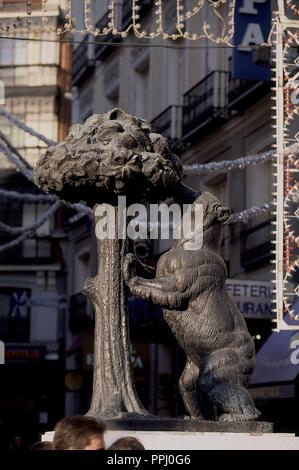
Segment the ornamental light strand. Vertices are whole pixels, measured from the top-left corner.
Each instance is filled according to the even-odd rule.
[[[68,33],[85,35],[89,34],[96,37],[110,34],[124,38],[131,34],[140,39],[152,39],[159,38],[163,40],[176,40],[182,38],[187,40],[194,41],[205,38],[217,44],[225,44],[232,47],[231,40],[235,30],[234,18],[235,10],[235,0],[198,0],[193,8],[188,10],[182,0],[176,0],[172,15],[175,31],[167,32],[164,27],[165,14],[163,6],[163,0],[154,0],[151,16],[152,31],[147,31],[143,26],[141,20],[141,0],[131,0],[131,21],[128,27],[121,28],[118,19],[118,13],[122,13],[122,6],[115,0],[108,0],[107,24],[100,27],[93,24],[92,17],[93,4],[91,0],[84,0],[82,14],[84,27],[80,29],[76,27],[76,19],[73,15],[71,0],[63,0],[61,7],[63,18],[62,25],[56,26],[51,23],[50,18],[49,0],[41,0],[41,16],[40,23],[38,16],[34,16],[37,10],[32,11],[31,2],[27,2],[27,9],[21,17],[12,22],[1,20],[0,28],[7,33],[14,33],[30,31],[36,33],[46,32],[61,35]],[[220,31],[218,35],[211,31],[211,24],[204,20],[201,32],[188,30],[188,21],[196,16],[199,20],[195,23],[200,24],[200,16],[205,7],[208,8],[220,25]],[[32,18],[36,19],[33,24]]]

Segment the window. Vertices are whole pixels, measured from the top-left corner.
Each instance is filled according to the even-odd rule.
[[[118,59],[113,61],[110,66],[106,68],[105,74],[103,78],[103,82],[104,90],[107,101],[108,108],[118,107],[119,101],[120,77],[120,63]]]
[[[270,251],[271,249],[271,231],[270,216],[266,214],[254,218],[251,222],[251,220],[243,227],[242,237],[241,264],[246,269],[256,269],[269,262],[271,255]],[[246,169],[246,207],[251,207],[260,205],[261,203],[270,201],[271,197],[271,162],[265,164],[255,166]]]
[[[51,255],[51,241],[50,239],[51,219],[48,219],[36,232],[36,238],[26,239],[23,243],[23,258],[49,258]],[[48,204],[43,204],[25,203],[23,206],[23,227],[29,226],[33,224],[40,219],[49,206]]]
[[[227,190],[226,192],[227,184],[227,180],[225,176],[221,175],[218,176],[220,177],[216,177],[209,180],[206,184],[206,189],[207,191],[212,193],[224,206],[227,206]]]
[[[149,91],[150,79],[149,81],[150,75],[149,57],[147,56],[145,61],[136,68],[135,78],[136,82],[134,87],[135,89],[135,111],[136,115],[142,118],[149,119],[149,115],[150,111],[149,106],[149,99],[150,95]]]
[[[4,65],[12,65],[14,61],[13,54],[13,41],[7,40],[1,40],[0,46],[1,48],[1,56],[0,54],[1,60],[1,64]]]
[[[94,90],[93,85],[92,83],[87,86],[80,92],[79,99],[79,111],[82,122],[86,122],[84,121],[93,114],[94,98]]]
[[[30,290],[15,288],[8,288],[0,287],[0,303],[1,307],[0,312],[0,322],[1,340],[8,342],[25,342],[29,341],[30,329],[30,310],[29,306]]]
[[[26,41],[20,40],[15,40],[13,45],[14,47],[14,65],[23,65],[28,63],[28,50],[29,46]]]
[[[0,41],[0,53],[1,65],[12,65],[16,66],[27,65],[49,65],[59,65],[59,44],[45,41],[29,41],[6,38]]]

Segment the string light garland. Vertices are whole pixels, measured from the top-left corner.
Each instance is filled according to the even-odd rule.
[[[21,172],[30,182],[34,182],[34,178],[32,170],[29,169],[19,157],[17,154],[12,152],[9,148],[5,141],[1,137],[1,132],[0,135],[0,152]]]
[[[0,107],[0,115],[4,116],[8,121],[15,125],[19,128],[47,144],[49,146],[57,145],[56,144],[56,142],[52,140],[47,138],[47,137],[28,126],[16,116],[6,110],[2,107]]]
[[[197,164],[197,163],[184,166],[184,172],[187,174],[204,174],[217,171],[226,172],[231,171],[235,169],[243,169],[250,165],[261,164],[271,161],[275,156],[274,152],[271,150],[261,154],[256,154],[247,156],[232,160],[227,160],[216,162],[215,161],[203,164]]]
[[[265,163],[274,158],[274,152],[271,150],[264,153],[250,155],[232,160],[226,160],[218,162],[213,161],[208,163],[200,164],[197,163],[188,165],[184,165],[184,172],[187,174],[194,174],[192,173],[201,174],[208,173],[212,171],[230,171],[234,169],[243,169],[249,165],[253,164]],[[43,135],[37,132],[11,113],[0,107],[0,115],[2,115],[19,128],[33,136],[41,140],[50,146],[58,144],[55,141],[48,139]],[[293,145],[284,151],[286,155],[293,152],[297,147]]]
[[[23,232],[20,236],[13,240],[4,244],[0,245],[0,252],[3,252],[9,249],[13,248],[21,243],[26,239],[32,237],[38,229],[40,227],[51,217],[52,217],[61,204],[61,201],[56,201],[55,203],[51,205],[49,209],[40,217],[38,221],[23,230]]]
[[[37,223],[25,228],[21,227],[12,227],[0,221],[0,229],[4,230],[12,235],[21,234],[18,238],[0,246],[0,252],[16,246],[29,237],[41,226],[41,220],[43,224],[53,213],[53,212],[62,202],[57,200]],[[267,161],[272,157],[271,151],[265,154],[248,156],[234,161],[212,162],[200,166],[199,172],[202,173],[214,171],[219,171],[220,167],[228,171],[236,167],[243,168],[249,164]],[[242,212],[236,214],[232,214],[227,223],[247,223],[251,218],[268,213],[273,209],[274,202],[270,202],[241,211]],[[17,199],[29,202],[49,202],[56,199],[51,196],[44,194],[26,194],[8,190],[0,189],[0,197]],[[0,150],[31,182],[33,179],[32,169],[28,169],[17,155],[13,155],[11,150],[0,137]],[[69,223],[74,223],[80,220],[84,216],[88,215],[92,220],[93,214],[91,209],[82,203],[76,204],[66,204],[80,212],[69,220]],[[13,121],[13,123],[21,128],[26,132],[32,133],[32,129],[6,111],[2,115]],[[191,170],[194,171],[195,167],[191,165]]]
[[[248,223],[250,219],[257,217],[262,215],[271,214],[276,204],[274,200],[269,202],[265,202],[258,206],[255,206],[249,209],[246,209],[238,213],[234,214],[233,213],[227,221],[226,224],[230,224],[239,222],[244,223]]]
[[[164,30],[164,13],[162,0],[154,0],[152,19],[155,26],[154,30],[150,32],[143,29],[141,22],[141,14],[142,0],[132,0],[131,15],[131,21],[128,27],[124,29],[118,28],[116,22],[116,5],[119,5],[116,0],[108,0],[107,24],[100,27],[92,25],[91,15],[93,4],[91,0],[83,0],[83,19],[84,27],[81,29],[76,28],[76,19],[72,17],[72,4],[71,0],[63,0],[61,9],[64,15],[63,19],[64,21],[62,26],[51,26],[49,21],[50,15],[48,7],[48,0],[42,0],[41,5],[41,25],[33,26],[32,21],[34,14],[31,2],[27,1],[27,11],[26,9],[27,22],[25,26],[20,19],[12,25],[8,24],[0,25],[2,29],[9,33],[23,32],[29,29],[31,31],[53,33],[60,35],[67,33],[84,35],[89,34],[95,37],[104,36],[110,34],[124,38],[133,33],[138,39],[151,39],[160,38],[164,40],[176,40],[182,38],[187,40],[194,41],[205,38],[217,44],[225,44],[231,46],[231,41],[235,29],[234,18],[235,6],[236,0],[197,0],[196,5],[191,9],[187,11],[183,0],[176,0],[173,13],[175,32],[169,33]],[[205,21],[203,22],[202,33],[186,31],[186,22],[195,16],[199,15],[205,6],[211,11],[215,18],[219,20],[221,25],[221,32],[218,36],[211,32],[211,25]],[[221,8],[227,7],[227,12],[221,15]]]
[[[25,164],[23,159],[19,156],[17,151],[12,150],[13,146],[11,144],[9,147],[0,131],[0,152],[20,171],[23,176],[31,182],[34,182],[34,177],[32,169],[28,164]],[[91,217],[92,213],[91,209],[87,207],[85,203],[76,203],[74,204],[66,203],[67,206],[87,215]],[[24,194],[22,198],[27,198]]]
[[[0,198],[7,200],[19,200],[23,202],[36,204],[39,203],[47,203],[54,202],[57,200],[54,196],[47,194],[41,194],[25,193],[12,190],[7,190],[0,187]],[[78,220],[87,215],[91,220],[93,217],[93,210],[83,203],[77,203],[71,204],[66,202],[62,202],[67,206],[80,212],[74,216],[73,215],[74,221]],[[78,219],[74,218],[78,217]]]
[[[0,188],[0,198],[6,200],[20,200],[24,202],[33,203],[44,203],[53,202],[54,198],[53,196],[46,194],[42,194],[24,193],[12,190],[8,190],[6,189]]]

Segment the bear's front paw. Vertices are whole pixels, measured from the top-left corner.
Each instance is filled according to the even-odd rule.
[[[130,269],[131,271],[131,266],[134,261],[136,261],[136,258],[134,254],[130,253],[129,253],[125,255],[123,263],[123,276],[126,283],[130,283],[129,282],[131,276]]]

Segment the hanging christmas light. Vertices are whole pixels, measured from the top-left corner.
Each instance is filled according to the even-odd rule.
[[[116,23],[115,7],[120,5],[114,0],[109,0],[108,5],[108,20],[107,24],[101,28],[93,25],[92,18],[92,0],[83,0],[83,20],[84,26],[81,30],[76,27],[76,19],[72,15],[72,5],[71,0],[63,0],[61,7],[63,14],[64,22],[62,26],[52,25],[50,21],[51,15],[51,11],[49,7],[49,0],[42,0],[41,5],[41,23],[37,25],[38,17],[35,17],[34,26],[32,21],[33,15],[31,1],[27,1],[26,6],[27,25],[18,20],[12,25],[8,23],[2,22],[0,28],[7,33],[25,32],[29,30],[36,33],[41,32],[54,33],[58,35],[62,35],[66,33],[79,34],[85,35],[90,34],[95,37],[111,34],[124,38],[131,34],[135,35],[138,39],[152,39],[159,38],[165,40],[176,40],[182,38],[192,41],[206,38],[217,44],[224,44],[231,45],[230,42],[234,33],[234,22],[235,0],[198,0],[193,8],[189,10],[186,9],[183,0],[176,0],[174,7],[175,31],[168,33],[163,27],[165,13],[163,7],[163,0],[154,0],[153,11],[151,18],[154,26],[151,31],[147,31],[141,24],[141,14],[142,0],[132,0],[131,13],[131,23],[124,29],[119,29]],[[219,36],[211,31],[211,25],[204,20],[201,32],[191,32],[187,30],[186,22],[195,16],[200,14],[205,6],[213,13],[214,17],[220,21],[221,29]],[[221,9],[227,7],[227,11],[221,14]]]

